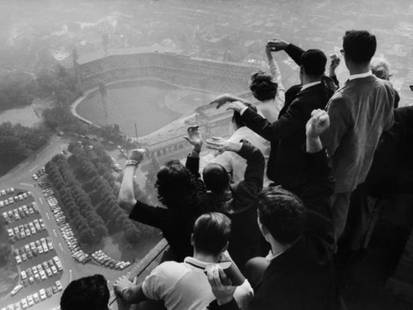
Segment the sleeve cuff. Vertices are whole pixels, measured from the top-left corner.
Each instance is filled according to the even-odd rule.
[[[243,115],[244,113],[248,108],[248,106],[245,106],[245,107],[241,109],[239,113],[241,114],[239,115]]]

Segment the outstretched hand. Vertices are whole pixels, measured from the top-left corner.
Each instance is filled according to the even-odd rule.
[[[242,149],[242,144],[226,140],[226,139],[219,137],[212,137],[206,141],[207,143],[207,147],[211,149],[216,150],[219,152],[230,151],[234,152],[238,152]]]
[[[278,39],[274,39],[274,40],[269,41],[266,46],[268,50],[269,48],[271,52],[272,51],[275,52],[284,50],[288,47],[289,43],[283,40]]]
[[[323,134],[329,127],[330,125],[330,121],[328,113],[324,110],[318,109],[312,111],[311,116],[306,125],[306,133],[307,137],[312,138],[316,138]]]
[[[233,95],[229,94],[224,94],[219,96],[209,103],[212,104],[217,104],[216,108],[218,109],[219,108],[228,103],[236,101],[241,101],[241,99]]]
[[[199,131],[199,126],[189,126],[187,130],[187,134],[188,134],[184,139],[188,141],[190,144],[194,146],[194,149],[200,152],[202,147],[203,142],[202,139],[201,135]]]

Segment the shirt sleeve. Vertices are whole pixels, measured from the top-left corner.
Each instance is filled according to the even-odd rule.
[[[248,281],[249,280],[245,280],[243,284],[239,286],[235,289],[233,297],[237,304],[240,309],[247,309],[250,302],[254,295],[253,289]]]
[[[146,277],[142,284],[142,291],[147,298],[154,300],[164,300],[167,294],[175,285],[177,280],[181,275],[183,271],[180,267],[179,263],[171,261],[161,263],[161,264],[154,268],[150,274]]]
[[[340,144],[343,137],[346,133],[348,129],[349,121],[351,117],[351,113],[347,109],[345,101],[341,96],[333,97],[328,104],[328,113],[330,120],[330,127],[321,137],[322,142],[327,150],[329,157],[332,157],[335,153]]]
[[[159,265],[147,276],[142,284],[142,290],[144,294],[148,299],[155,300],[161,300],[161,292],[163,283],[161,282],[163,281],[162,272],[163,264]]]
[[[158,228],[162,230],[163,228],[163,223],[165,223],[165,220],[168,215],[168,211],[164,208],[152,206],[139,201],[137,201],[130,214],[129,217],[131,219],[139,222],[145,224]]]

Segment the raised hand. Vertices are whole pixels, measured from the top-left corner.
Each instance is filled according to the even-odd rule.
[[[190,144],[194,146],[194,149],[200,152],[202,147],[203,141],[201,135],[199,131],[199,126],[189,126],[187,130],[187,134],[188,134],[184,139],[188,141]]]
[[[267,44],[267,46],[270,50],[275,52],[284,50],[288,47],[289,43],[283,40],[277,39],[276,39],[269,41]]]
[[[322,134],[328,129],[330,125],[330,121],[328,113],[324,110],[318,109],[312,111],[311,116],[306,125],[306,133],[307,137],[314,138],[318,137]]]
[[[239,152],[242,146],[242,144],[226,140],[226,139],[219,137],[212,137],[206,141],[207,143],[207,147],[211,149],[216,150],[220,152],[229,151],[235,152]]]
[[[216,108],[218,109],[219,108],[228,103],[236,101],[242,101],[242,99],[230,94],[224,94],[219,96],[209,103],[212,104],[217,104]]]
[[[145,153],[146,152],[145,149],[134,149],[129,152],[129,154],[128,159],[131,160],[137,161],[138,164],[142,161]]]
[[[335,53],[330,55],[330,70],[334,70],[333,71],[339,66],[341,60],[340,59],[338,55],[337,57],[337,53],[336,55]]]

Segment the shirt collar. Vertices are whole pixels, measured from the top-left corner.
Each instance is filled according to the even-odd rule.
[[[302,91],[308,88],[316,85],[321,84],[321,81],[318,81],[314,82],[308,83],[304,85],[301,87],[301,91]]]
[[[203,262],[193,257],[187,257],[184,259],[184,263],[188,264],[196,268],[201,269],[205,269],[207,266],[213,264],[208,262]]]
[[[372,75],[372,73],[373,72],[369,71],[368,72],[357,74],[350,75],[348,79],[351,80],[362,78],[364,78],[368,77]]]

